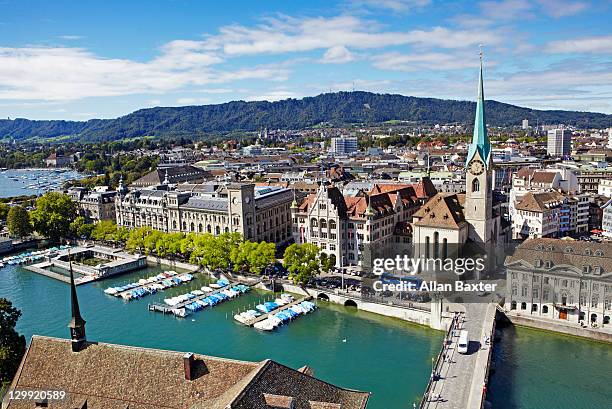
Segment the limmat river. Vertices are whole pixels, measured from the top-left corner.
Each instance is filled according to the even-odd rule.
[[[59,189],[65,181],[83,178],[85,176],[73,170],[59,169],[11,169],[0,172],[0,197],[9,197],[25,195],[34,195],[41,194],[47,191]]]
[[[274,332],[261,332],[233,321],[233,312],[271,297],[270,293],[253,291],[239,298],[199,312],[185,319],[148,311],[147,304],[201,287],[205,282],[200,278],[191,283],[130,302],[104,294],[103,290],[109,286],[123,284],[156,274],[162,268],[150,267],[145,270],[79,286],[78,293],[82,313],[87,323],[87,339],[103,342],[199,353],[242,360],[257,361],[269,358],[294,368],[308,365],[314,369],[316,377],[344,387],[372,392],[368,409],[412,408],[413,402],[418,402],[425,388],[431,369],[431,358],[437,355],[444,333],[401,321],[322,302],[315,312],[299,318]],[[67,325],[70,319],[69,288],[65,283],[33,273],[20,267],[8,266],[0,270],[0,297],[9,298],[23,313],[16,328],[29,339],[34,334],[69,338]]]
[[[610,381],[612,370],[612,347],[607,344],[521,327],[509,326],[498,332],[500,339],[496,341],[493,353],[495,369],[490,378],[487,399],[491,402],[494,409],[595,409],[612,407],[612,391]]]

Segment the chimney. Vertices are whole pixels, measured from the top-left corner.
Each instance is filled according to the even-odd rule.
[[[192,353],[186,353],[183,357],[183,358],[185,377],[186,380],[191,381],[193,378],[195,374],[193,373],[194,371],[194,354]]]

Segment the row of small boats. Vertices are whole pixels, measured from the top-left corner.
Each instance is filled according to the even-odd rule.
[[[264,314],[269,314],[269,316],[253,325],[256,329],[267,331],[271,331],[280,326],[302,315],[308,314],[316,309],[316,305],[309,301],[303,301],[274,313],[274,311],[294,301],[293,295],[285,294],[281,294],[281,296],[273,301],[269,301],[258,305],[253,309],[234,315],[234,319],[242,324],[249,325],[250,322]]]
[[[132,300],[141,298],[150,294],[191,281],[194,279],[193,275],[188,273],[179,274],[175,271],[171,270],[169,271],[165,271],[149,278],[143,278],[136,282],[121,286],[115,286],[107,288],[104,292],[107,294],[122,298],[125,300]]]
[[[48,249],[33,251],[24,252],[19,254],[15,255],[8,256],[0,259],[0,269],[6,265],[19,265],[28,264],[45,258],[58,252],[57,251],[66,249],[71,247],[66,245],[64,245],[57,247],[52,247]]]
[[[239,296],[251,290],[250,287],[242,284],[238,284],[233,286],[225,288],[210,294],[211,287],[204,287],[200,290],[195,290],[189,293],[163,300],[165,303],[171,306],[185,304],[184,306],[170,310],[175,316],[184,317],[208,307],[212,307],[220,303]]]

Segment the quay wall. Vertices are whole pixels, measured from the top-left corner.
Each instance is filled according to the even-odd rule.
[[[520,316],[512,314],[506,314],[506,316],[512,324],[522,326],[574,336],[584,338],[601,342],[612,343],[612,334],[588,328],[581,328],[572,326],[564,325],[560,323],[543,321],[524,316]]]
[[[441,320],[432,320],[432,312],[427,310],[393,305],[387,305],[363,300],[346,294],[330,292],[317,289],[303,287],[291,284],[283,283],[282,286],[285,291],[296,294],[318,298],[321,294],[325,294],[330,302],[342,305],[353,304],[360,310],[400,319],[426,326],[439,330],[444,330],[447,324]],[[267,289],[263,284],[259,284],[260,288]]]
[[[66,283],[70,283],[70,278],[67,276],[48,270],[43,269],[38,267],[34,265],[29,265],[25,266],[22,266],[23,268],[31,271],[57,280],[62,281]],[[76,285],[80,284],[81,283],[76,283]]]
[[[173,260],[165,259],[153,256],[147,256],[146,259],[148,263],[155,265],[161,264],[182,269],[192,273],[197,271],[201,268],[199,266],[191,264]]]

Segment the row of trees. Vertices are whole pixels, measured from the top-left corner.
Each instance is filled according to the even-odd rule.
[[[276,262],[276,244],[262,241],[258,243],[246,240],[238,233],[226,233],[216,236],[209,233],[200,234],[192,233],[185,234],[179,232],[167,233],[145,227],[129,230],[110,221],[102,221],[92,225],[81,225],[80,232],[88,226],[89,231],[87,237],[100,241],[122,243],[128,251],[163,257],[176,257],[212,270],[222,269],[237,272],[249,272],[255,274],[262,274]],[[290,278],[296,283],[305,284],[319,272],[329,272],[334,266],[336,261],[334,257],[329,257],[313,244],[292,244],[284,251],[283,266],[288,270]]]

